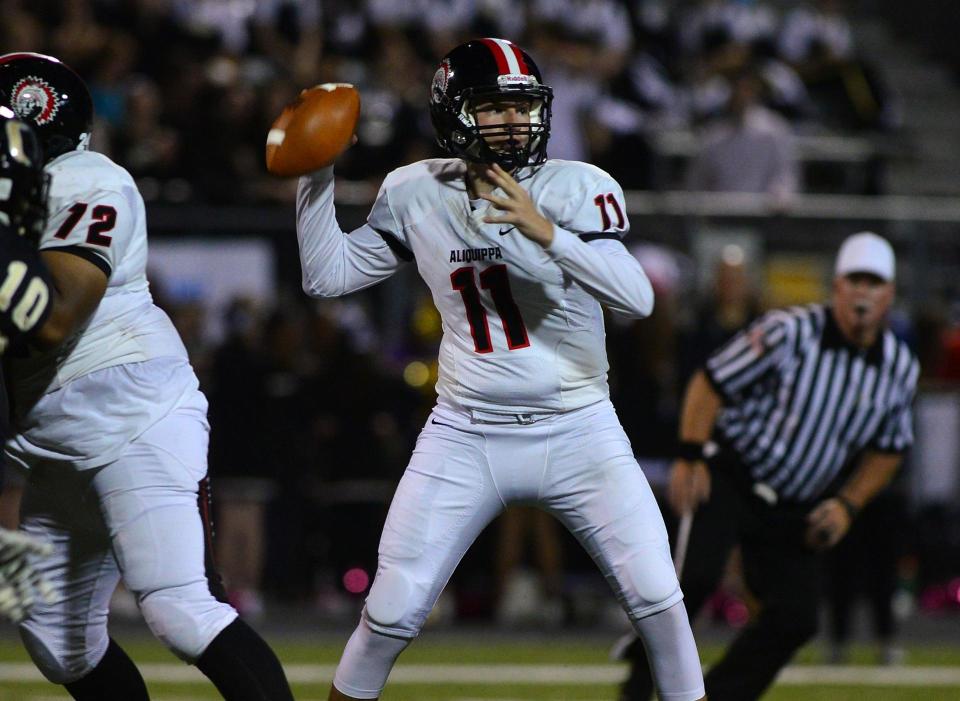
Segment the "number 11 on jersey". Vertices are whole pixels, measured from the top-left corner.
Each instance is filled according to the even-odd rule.
[[[488,267],[479,273],[480,288],[489,292],[503,327],[509,351],[530,346],[526,328],[519,309],[512,296],[506,266],[502,264]],[[473,266],[465,266],[454,271],[450,276],[453,289],[460,292],[465,306],[466,316],[477,353],[491,353],[493,349],[487,315],[480,297],[480,292],[476,284],[475,270]]]

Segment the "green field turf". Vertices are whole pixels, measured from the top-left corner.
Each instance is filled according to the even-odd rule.
[[[604,647],[593,642],[570,642],[571,637],[554,642],[546,638],[486,643],[480,637],[456,636],[420,640],[406,651],[383,697],[384,701],[612,701],[623,666],[609,664]],[[868,649],[855,651],[854,666],[845,669],[813,667],[821,658],[820,650],[805,648],[790,671],[797,679],[778,684],[765,698],[774,701],[948,701],[960,698],[960,647],[909,647],[908,665],[898,668],[870,667]],[[220,698],[193,670],[177,661],[156,643],[140,639],[128,640],[118,638],[144,670],[153,701],[198,701]],[[328,642],[280,642],[274,646],[290,673],[297,701],[323,701],[330,676],[343,644],[339,640]],[[60,688],[38,681],[21,646],[12,638],[0,639],[0,701],[47,701],[70,699]],[[829,683],[827,675],[836,671],[857,677],[853,684]],[[705,647],[704,654],[707,663],[719,653],[717,648]],[[450,674],[463,673],[469,681],[449,680]],[[925,685],[926,675],[939,682]],[[586,676],[571,681],[582,670]]]

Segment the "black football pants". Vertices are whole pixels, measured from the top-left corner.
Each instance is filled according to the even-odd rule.
[[[759,606],[718,663],[710,668],[705,678],[707,696],[712,701],[746,701],[759,698],[798,649],[815,635],[817,629],[820,576],[820,557],[803,545],[807,507],[771,506],[752,494],[745,483],[734,478],[738,465],[725,463],[712,466],[712,498],[695,513],[681,584],[691,620],[715,591],[722,577],[728,556],[735,545],[740,544],[746,584]],[[630,675],[622,688],[621,701],[647,701],[653,694],[653,683],[643,645],[637,642],[628,651]]]

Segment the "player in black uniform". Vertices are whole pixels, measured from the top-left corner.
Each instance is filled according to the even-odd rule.
[[[35,247],[46,218],[45,193],[46,186],[41,148],[35,134],[28,125],[14,118],[10,110],[0,106],[0,353],[29,341],[49,316],[55,293]],[[36,597],[49,597],[49,587],[32,566],[32,559],[48,552],[48,546],[25,534],[0,528],[0,617],[16,622],[20,621]],[[0,440],[6,437],[9,428],[7,393],[0,373]]]

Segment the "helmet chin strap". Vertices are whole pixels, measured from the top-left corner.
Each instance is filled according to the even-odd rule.
[[[496,163],[508,172],[527,166],[532,155],[532,150],[529,141],[522,145],[511,145],[509,142],[503,145],[503,151],[486,144],[481,149],[481,155],[484,161],[491,164]],[[533,138],[532,133],[527,138]]]
[[[512,152],[508,153],[500,153],[495,151],[495,162],[502,168],[509,173],[511,173],[515,170],[527,164],[525,163],[521,163],[521,159],[518,158],[518,154]]]

